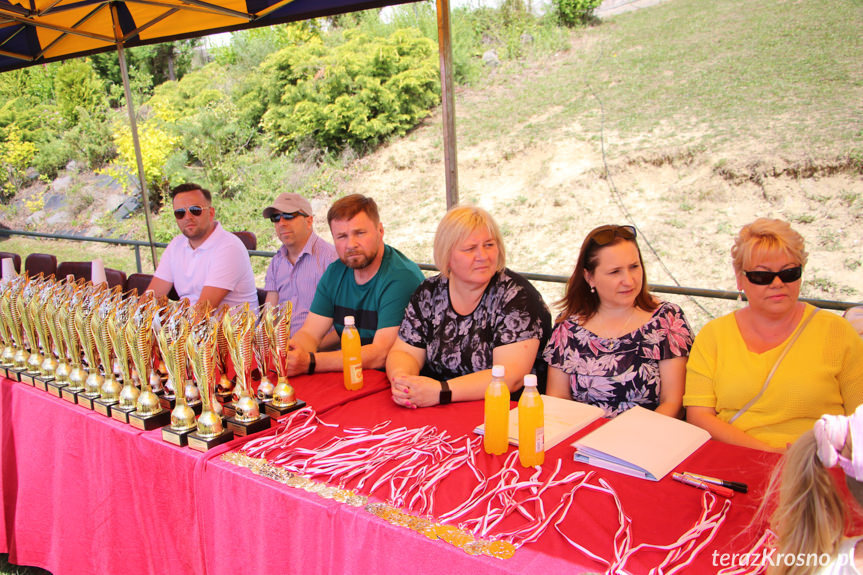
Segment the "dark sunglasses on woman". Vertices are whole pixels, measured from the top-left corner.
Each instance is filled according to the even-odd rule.
[[[791,283],[800,279],[802,275],[802,265],[782,270],[778,272],[766,271],[743,271],[746,277],[751,284],[764,286],[772,284],[776,276],[784,283]]]
[[[613,242],[617,237],[627,240],[633,240],[637,237],[636,227],[628,225],[623,226],[613,225],[609,225],[597,230],[593,235],[591,239],[599,246],[604,246]]]
[[[204,208],[200,206],[194,205],[187,208],[179,208],[174,210],[175,219],[180,220],[184,218],[187,212],[196,217],[201,216],[204,210]]]

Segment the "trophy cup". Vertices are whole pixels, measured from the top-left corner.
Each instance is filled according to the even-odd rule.
[[[232,416],[236,414],[232,402],[232,398],[234,394],[235,382],[230,379],[227,375],[230,358],[230,352],[225,333],[223,319],[225,314],[229,314],[228,307],[222,307],[217,313],[215,325],[216,349],[216,358],[219,374],[219,378],[215,388],[216,397],[220,404],[220,408],[225,416]],[[234,369],[236,373],[236,365]]]
[[[151,297],[146,296],[139,298],[139,302],[143,301],[127,323],[125,327],[125,337],[141,386],[135,407],[135,411],[129,414],[129,423],[134,427],[147,431],[168,425],[171,419],[171,413],[163,409],[156,394],[152,388],[150,380],[150,372],[154,342],[153,321],[155,311],[155,302]]]
[[[54,372],[54,380],[47,383],[51,388],[51,392],[54,396],[60,393],[53,388],[61,388],[69,384],[70,366],[67,360],[67,347],[62,335],[60,325],[61,309],[65,308],[71,295],[70,284],[63,282],[59,282],[52,291],[51,296],[45,305],[45,314],[47,325],[57,358],[57,362]]]
[[[110,315],[106,325],[110,341],[116,356],[123,385],[118,396],[118,402],[110,407],[110,416],[119,421],[129,424],[129,414],[135,410],[136,404],[140,391],[134,384],[130,367],[130,350],[125,337],[125,327],[130,320],[138,305],[138,298],[129,298]]]
[[[70,368],[66,384],[74,389],[83,389],[87,374],[82,367],[82,347],[75,326],[75,313],[83,304],[86,298],[91,294],[93,285],[86,285],[83,280],[67,284],[71,293],[65,305],[57,310],[56,322],[58,326],[58,332],[63,342]]]
[[[94,380],[101,383],[97,365],[94,358],[95,354],[92,335],[89,326],[89,320],[106,291],[106,286],[102,284],[95,285],[88,283],[83,289],[82,297],[77,305],[70,311],[66,321],[70,326],[69,334],[71,339],[77,339],[79,358],[82,351],[88,370],[84,370],[80,362],[76,366],[75,377],[70,376],[68,385],[62,388],[61,393],[62,398],[73,403],[79,403],[79,395],[86,391],[89,382],[92,390]],[[84,400],[85,405],[92,410],[92,400],[96,398],[92,395],[89,402]]]
[[[115,351],[109,329],[109,325],[117,323],[115,315],[119,309],[128,310],[122,299],[116,301],[112,298],[104,298],[90,319],[90,324],[93,335],[93,340],[101,366],[103,381],[99,391],[100,397],[93,400],[93,410],[107,417],[111,417],[112,407],[118,404],[122,386],[116,377],[114,371]]]
[[[43,360],[39,367],[39,375],[34,378],[34,383],[40,387],[47,390],[47,384],[54,381],[54,372],[58,365],[58,361],[54,354],[55,345],[48,325],[53,322],[53,317],[48,317],[49,303],[55,290],[61,289],[60,283],[55,282],[53,278],[41,283],[38,291],[31,303],[33,310],[32,316],[34,321],[39,343],[43,353]]]
[[[154,316],[153,327],[156,344],[153,356],[153,368],[151,374],[151,386],[158,377],[162,392],[159,396],[161,406],[168,411],[172,411],[176,405],[176,393],[183,393],[186,380],[185,376],[186,370],[182,369],[184,378],[178,383],[174,381],[174,377],[168,368],[169,359],[165,355],[160,342],[160,333],[166,322],[176,322],[178,316],[186,318],[187,322],[191,316],[187,317],[188,309],[188,300],[184,299],[177,303],[165,302]],[[166,374],[163,381],[162,373]],[[158,388],[154,385],[154,391]]]
[[[270,427],[271,419],[268,415],[260,413],[260,408],[256,399],[251,396],[249,382],[252,361],[254,354],[254,317],[247,303],[232,309],[230,313],[223,314],[222,319],[223,328],[231,359],[236,372],[237,385],[235,389],[236,397],[233,407],[235,412],[233,416],[228,418],[227,426],[235,435],[244,436],[252,434]]]
[[[288,380],[286,363],[290,333],[290,327],[292,312],[292,303],[288,301],[281,306],[273,307],[267,307],[262,314],[261,321],[267,331],[271,354],[278,378],[273,394],[272,401],[264,405],[265,412],[272,417],[279,417],[291,411],[302,408],[306,405],[304,401],[296,399],[294,391]]]
[[[29,346],[29,356],[19,375],[20,381],[32,385],[36,386],[35,376],[39,375],[39,367],[44,359],[40,352],[35,327],[31,303],[38,292],[38,285],[41,281],[41,276],[37,276],[37,278],[25,283],[16,301],[18,312],[18,317],[23,326]]]
[[[24,371],[29,360],[29,352],[23,329],[23,321],[21,314],[23,308],[19,307],[18,302],[25,286],[29,281],[26,275],[9,281],[9,298],[3,300],[4,312],[7,318],[11,318],[8,323],[15,345],[15,350],[13,358],[13,368],[7,370],[9,377],[20,381],[20,374]]]
[[[175,394],[175,404],[170,413],[170,425],[162,428],[162,437],[164,441],[180,446],[186,445],[188,441],[188,435],[197,428],[196,414],[186,401],[184,388],[186,377],[186,342],[188,338],[190,327],[188,320],[181,314],[175,313],[169,317],[156,334],[156,339],[170,379],[176,382],[181,382]]]
[[[203,452],[233,439],[233,433],[229,430],[223,428],[222,419],[213,409],[217,402],[215,398],[215,357],[217,350],[215,327],[207,315],[191,329],[186,344],[187,355],[191,362],[193,373],[200,389],[203,407],[197,422],[197,429],[188,436],[188,445],[193,449]]]
[[[272,401],[273,397],[274,385],[269,377],[270,349],[270,338],[265,323],[265,315],[271,306],[265,305],[261,307],[259,317],[254,329],[254,354],[256,366],[256,371],[260,373],[260,380],[258,384],[256,395],[259,401],[264,405]]]
[[[101,398],[101,392],[106,380],[100,368],[100,355],[98,350],[100,342],[99,323],[100,311],[106,307],[115,308],[122,299],[121,287],[117,286],[110,290],[105,289],[106,283],[96,283],[94,287],[93,301],[83,307],[83,313],[75,315],[75,325],[88,367],[88,374],[84,382],[84,390],[77,393],[77,403],[91,409],[96,409],[96,400]],[[65,398],[68,391],[64,391]]]
[[[2,331],[3,348],[0,357],[0,374],[11,379],[18,380],[18,374],[9,370],[15,366],[14,357],[18,345],[17,340],[21,338],[15,334],[14,330],[20,326],[14,324],[11,311],[13,292],[17,284],[15,281],[5,281],[0,284],[0,331]]]

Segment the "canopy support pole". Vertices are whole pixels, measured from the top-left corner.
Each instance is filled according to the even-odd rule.
[[[127,107],[130,123],[134,149],[136,157],[140,188],[144,209],[145,219],[153,266],[154,272],[157,265],[156,251],[152,232],[151,217],[145,172],[144,170],[137,126],[125,55],[123,46],[118,42],[117,48]]]
[[[449,0],[436,0],[440,63],[444,148],[444,155],[447,210],[459,204],[455,120],[455,101],[453,89],[453,62],[451,38],[450,13]]]

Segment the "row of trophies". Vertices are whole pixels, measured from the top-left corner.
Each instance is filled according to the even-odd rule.
[[[247,435],[270,427],[271,419],[303,406],[285,376],[292,306],[289,302],[280,306],[266,305],[255,311],[246,304],[229,309],[223,306],[217,310],[190,306],[188,300],[173,302],[147,292],[142,295],[70,277],[59,281],[51,277],[21,275],[4,279],[0,287],[0,373],[143,430],[162,428],[163,440],[205,451],[232,439],[234,435]],[[256,394],[252,394],[253,372],[261,374]],[[271,369],[279,377],[274,385],[268,375]]]

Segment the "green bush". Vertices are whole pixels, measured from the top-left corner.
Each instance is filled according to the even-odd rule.
[[[439,83],[437,54],[434,44],[414,29],[399,30],[384,38],[373,38],[366,34],[346,32],[346,43],[327,49],[315,40],[300,45],[288,47],[271,56],[262,66],[265,77],[270,81],[263,91],[269,102],[269,108],[261,120],[268,137],[278,150],[291,150],[307,140],[323,148],[337,150],[347,147],[360,148],[378,143],[388,136],[395,134],[402,135],[419,122],[439,100]]]
[[[0,195],[4,199],[14,196],[25,180],[25,174],[32,158],[36,152],[36,147],[33,143],[22,140],[18,129],[14,125],[9,128],[6,141],[0,144],[0,184],[2,184],[2,191]]]
[[[600,5],[602,0],[554,0],[554,10],[557,15],[559,22],[567,26],[575,26],[585,24],[591,19],[596,8]]]
[[[69,126],[77,125],[81,110],[90,115],[104,116],[107,110],[107,98],[104,84],[95,71],[88,59],[74,59],[63,62],[55,77],[55,96],[58,110]]]

